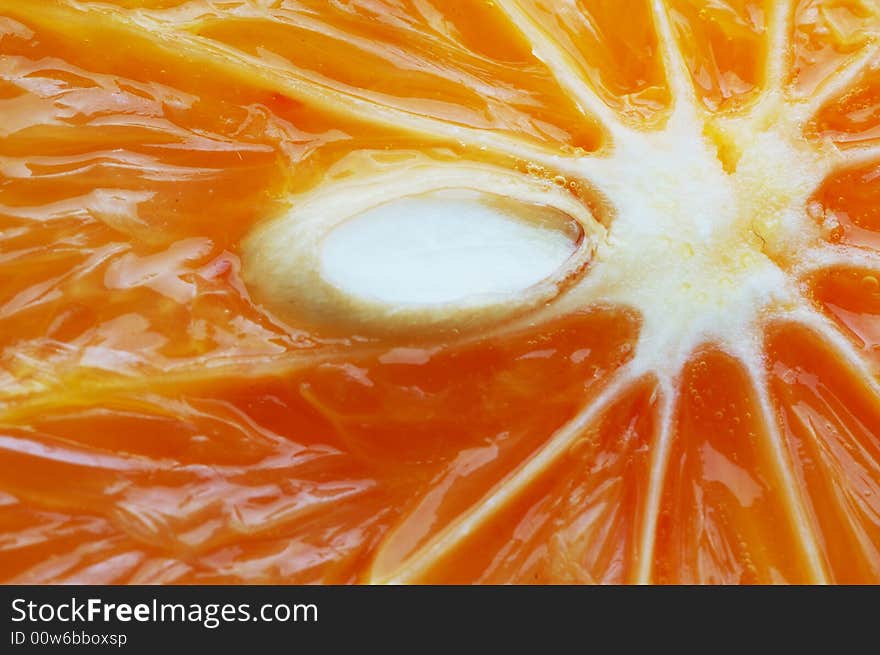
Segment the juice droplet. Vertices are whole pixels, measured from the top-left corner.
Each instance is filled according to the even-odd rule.
[[[877,293],[880,289],[880,282],[876,277],[872,275],[862,277],[861,284],[863,290],[868,293]]]

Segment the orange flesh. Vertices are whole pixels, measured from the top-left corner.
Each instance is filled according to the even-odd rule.
[[[286,194],[309,188],[346,154],[360,150],[417,149],[436,159],[469,158],[507,166],[523,164],[443,136],[431,139],[318,107],[308,99],[187,54],[111,19],[89,17],[59,2],[5,2],[0,5],[0,404],[0,580],[8,582],[179,583],[361,582],[392,577],[498,490],[607,386],[610,376],[632,358],[641,319],[625,307],[596,306],[548,323],[475,341],[381,339],[279,321],[252,302],[240,276],[239,242],[258,221],[284,210]],[[206,16],[186,25],[187,33],[271,65],[292,65],[306,76],[392,107],[480,130],[503,132],[557,153],[602,148],[603,132],[564,92],[530,46],[492,3],[415,3],[325,3],[314,0],[272,22],[256,17]],[[805,582],[810,578],[755,393],[740,365],[716,348],[695,354],[682,371],[649,576],[658,583]],[[582,437],[466,537],[418,571],[418,582],[637,582],[660,394],[654,379],[644,378],[625,389]],[[794,328],[774,327],[770,334],[767,367],[786,459],[815,526],[823,565],[834,582],[880,581],[880,404],[832,351]],[[578,22],[554,12],[552,2],[521,3],[560,43],[610,105],[635,120],[653,120],[670,106],[655,30],[642,1],[575,3]],[[717,12],[680,0],[671,3],[675,32],[704,105],[727,110],[745,102],[761,81],[765,8],[758,2],[717,3]],[[804,93],[861,40],[859,3],[835,3],[818,13],[804,0],[796,12],[792,81]],[[880,283],[869,272],[846,268],[809,281],[812,298],[877,363],[880,344]],[[845,171],[826,181],[814,199],[841,223],[831,241],[872,248],[880,246],[877,166]],[[854,93],[826,108],[807,130],[812,138],[849,143],[878,137],[880,85],[865,78]],[[118,1],[118,8],[179,9],[182,0]],[[842,26],[834,42],[819,39],[813,20]]]
[[[800,0],[797,4],[794,17],[794,58],[793,62],[794,82],[799,93],[806,95],[832,74],[843,60],[857,51],[867,40],[866,28],[870,29],[873,19],[870,8],[870,0]]]
[[[602,0],[587,2],[581,0],[560,8],[557,3],[546,0],[529,0],[522,3],[526,10],[548,32],[555,35],[563,45],[566,52],[596,87],[605,99],[626,113],[638,118],[649,118],[669,104],[669,95],[658,55],[657,36],[647,11],[648,0]],[[625,21],[627,26],[625,31],[619,29],[620,21]]]
[[[880,363],[880,336],[877,317],[880,313],[880,284],[874,272],[855,269],[833,271],[816,279],[813,288],[814,297],[824,311],[839,323],[849,337],[853,339],[869,360]]]
[[[874,72],[860,77],[846,94],[823,108],[808,129],[808,133],[818,134],[843,146],[868,145],[880,138],[880,82],[880,75]]]
[[[464,541],[426,574],[425,580],[436,583],[460,583],[571,584],[594,583],[621,584],[636,581],[639,538],[636,528],[645,499],[650,447],[655,427],[656,389],[652,381],[644,380],[611,406],[600,421],[571,446],[555,465],[546,470],[528,489],[474,536]]]
[[[799,330],[779,330],[772,338],[770,367],[775,395],[785,409],[781,418],[787,443],[794,456],[796,471],[820,530],[823,550],[835,579],[844,584],[876,579],[878,574],[878,547],[880,535],[880,481],[878,464],[880,453],[880,406],[876,397],[852,382],[852,375],[820,342]]]
[[[748,378],[733,359],[715,350],[698,354],[684,371],[682,382],[683,394],[679,402],[658,531],[659,581],[680,584],[692,584],[703,582],[729,584],[753,584],[761,581],[801,583],[807,579],[780,484],[761,417],[761,408],[753,397]],[[691,520],[695,507],[698,520]]]
[[[703,101],[712,108],[728,108],[743,100],[763,81],[759,79],[763,60],[766,55],[764,37],[766,8],[762,2],[738,0],[722,3],[707,3],[696,0],[677,0],[671,3],[673,20],[686,62]]]
[[[880,204],[880,186],[877,182],[880,171],[875,163],[869,166],[846,170],[827,179],[814,196],[816,218],[820,220],[830,217],[835,221],[835,228],[829,232],[828,238],[833,241],[849,245],[873,248],[880,246]]]

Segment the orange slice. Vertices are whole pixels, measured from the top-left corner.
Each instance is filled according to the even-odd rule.
[[[880,583],[880,85],[880,10],[868,0],[646,0],[555,3],[544,0],[446,1],[0,0],[0,579],[21,583]]]

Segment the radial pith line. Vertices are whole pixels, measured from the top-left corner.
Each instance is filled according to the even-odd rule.
[[[449,140],[482,149],[487,149],[501,155],[549,164],[557,162],[562,158],[550,150],[546,150],[523,139],[508,138],[496,132],[452,124],[379,103],[374,100],[345,93],[297,75],[293,71],[269,66],[262,60],[199,37],[180,37],[174,36],[174,47],[179,48],[182,42],[202,59],[224,66],[230,61],[234,61],[228,72],[241,76],[248,82],[263,81],[267,88],[286,92],[295,97],[307,99],[332,112],[384,127],[390,130],[413,132],[433,141]]]
[[[659,383],[661,399],[657,432],[651,448],[648,488],[641,517],[638,539],[638,560],[635,578],[637,584],[651,584],[652,580],[657,527],[661,508],[662,496],[671,450],[671,446],[674,433],[675,407],[677,400],[677,380],[666,378]]]
[[[878,562],[877,555],[877,547],[849,508],[843,503],[839,503],[840,511],[838,515],[846,524],[850,532],[857,542],[866,562]],[[819,434],[812,420],[795,412],[792,420],[797,422],[805,432],[809,434],[809,438],[820,448],[826,443]],[[849,446],[860,453],[864,457],[870,460],[873,456],[868,453],[857,443],[850,443]]]
[[[387,45],[383,42],[348,33],[327,23],[309,18],[305,14],[283,9],[267,10],[267,14],[282,23],[297,27],[304,27],[313,32],[335,37],[340,41],[345,41],[356,45],[364,51],[380,56]],[[429,69],[445,64],[443,54],[429,58],[423,55],[414,53],[408,53],[408,58],[420,68]],[[464,69],[458,69],[455,73],[459,80],[466,81],[474,88],[482,86],[489,86],[478,75],[470,73]],[[259,12],[254,12],[255,16],[264,15]],[[378,100],[377,104],[385,105]]]
[[[565,166],[565,157],[526,138],[508,137],[495,131],[457,125],[390,106],[318,83],[289,68],[278,68],[261,59],[208,39],[179,30],[168,29],[154,20],[143,17],[135,24],[109,12],[90,11],[86,13],[64,7],[40,8],[32,12],[9,0],[0,0],[0,9],[12,15],[23,15],[52,30],[67,20],[87,20],[92,24],[99,22],[104,29],[139,35],[149,34],[156,45],[175,58],[187,58],[215,68],[252,86],[285,93],[315,104],[330,113],[383,127],[392,132],[411,132],[441,145],[449,141],[490,151],[498,155],[535,162],[552,167]]]
[[[861,247],[841,245],[829,245],[824,247],[813,249],[805,253],[794,269],[795,274],[804,275],[819,271],[844,268],[849,269],[865,269],[880,272],[880,253]]]
[[[578,67],[570,58],[523,9],[517,0],[496,0],[496,4],[509,18],[531,44],[533,53],[546,65],[562,88],[568,92],[571,99],[575,100],[584,111],[599,121],[602,126],[612,135],[625,128],[620,118],[614,111],[595,91],[589,81],[578,71]]]
[[[868,366],[864,354],[857,350],[852,343],[830,319],[805,303],[800,308],[781,317],[797,325],[807,328],[823,340],[825,344],[833,349],[837,354],[858,376],[860,382],[870,390],[876,402],[880,404],[880,386],[874,373]],[[842,513],[865,556],[867,561],[874,561],[875,547],[860,526],[854,524],[852,515],[843,507]],[[796,418],[818,443],[822,443],[812,425],[805,424],[802,418],[796,415]],[[850,447],[860,448],[857,444]],[[866,452],[865,457],[872,458]]]
[[[353,357],[378,354],[388,349],[374,346],[342,350],[329,346],[310,351],[302,351],[275,356],[269,361],[262,360],[258,363],[252,358],[233,359],[220,365],[206,366],[201,362],[188,363],[169,370],[151,372],[135,377],[121,375],[102,382],[78,381],[75,393],[67,387],[63,378],[54,380],[48,389],[41,389],[37,395],[30,391],[0,396],[0,422],[16,421],[45,411],[50,408],[63,406],[82,407],[98,405],[107,394],[122,394],[143,392],[149,390],[183,388],[223,379],[237,379],[282,378],[321,364],[348,361]]]
[[[815,531],[817,527],[812,523],[806,510],[804,500],[798,488],[788,452],[779,429],[776,414],[773,408],[766,373],[762,365],[760,352],[756,350],[751,353],[745,353],[741,359],[746,366],[751,378],[758,401],[765,430],[777,477],[781,484],[785,503],[792,519],[792,528],[804,553],[810,573],[810,582],[814,584],[827,584],[828,580]]]
[[[849,90],[863,73],[876,64],[880,50],[880,36],[874,35],[866,45],[852,56],[842,67],[830,74],[806,100],[801,111],[802,117],[807,118],[814,116],[825,104]]]
[[[845,147],[840,149],[838,153],[839,163],[835,168],[839,170],[843,168],[856,167],[876,163],[880,163],[880,144],[870,144],[872,145]]]
[[[772,0],[767,19],[767,51],[765,57],[765,93],[784,90],[789,77],[792,55],[792,34],[795,8],[793,0]]]
[[[844,360],[859,376],[861,382],[880,400],[880,386],[874,373],[868,366],[863,352],[859,352],[848,338],[842,333],[840,328],[830,319],[805,303],[800,308],[779,317],[810,329],[825,341],[827,345],[831,345]]]
[[[614,378],[584,409],[555,432],[551,439],[515,471],[512,475],[495,486],[492,491],[461,515],[448,527],[408,559],[400,569],[387,577],[383,576],[371,581],[396,584],[400,583],[415,582],[437,561],[475,531],[482,524],[498,513],[528,487],[530,483],[568,451],[569,447],[579,438],[588,427],[601,417],[602,412],[638,379],[629,365],[625,365],[614,374]]]
[[[688,113],[696,113],[698,105],[690,72],[686,64],[670,21],[666,0],[650,0],[650,6],[666,77],[672,95],[675,111],[683,111],[682,105],[686,105]]]

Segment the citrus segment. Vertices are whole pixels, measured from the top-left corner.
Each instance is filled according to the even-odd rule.
[[[600,416],[594,416],[578,438],[572,441],[553,464],[542,470],[523,492],[434,563],[419,580],[424,582],[451,583],[470,581],[492,584],[561,584],[602,583],[620,584],[637,581],[640,557],[640,531],[646,498],[650,451],[657,426],[657,390],[655,381],[643,380],[622,391]]]
[[[223,550],[230,546],[246,560],[281,544],[288,552],[303,551],[299,562],[286,561],[286,575],[308,581],[324,570],[328,581],[347,581],[353,573],[343,571],[349,550],[356,554],[385,503],[359,462],[310,434],[306,428],[311,417],[305,413],[301,442],[275,435],[226,402],[216,399],[182,398],[160,399],[124,397],[107,399],[102,407],[75,409],[57,413],[49,421],[34,419],[27,435],[5,430],[2,463],[5,490],[12,491],[24,507],[50,509],[76,516],[102,518],[94,523],[109,529],[76,532],[77,547],[55,552],[59,561],[69,558],[76,567],[76,550],[88,551],[95,532],[110,532],[109,545],[122,540],[128,552],[140,562],[170,557],[185,566],[176,566],[173,580],[267,580],[271,573],[264,568],[249,573],[246,561],[221,564]],[[4,577],[37,576],[38,571],[27,571],[27,560],[13,559],[5,563]],[[125,435],[138,441],[135,453],[117,444]],[[21,529],[28,512],[18,511],[18,525],[11,516],[10,527]],[[47,527],[39,540],[52,542],[59,536]],[[331,547],[337,555],[321,563],[320,551]],[[276,541],[295,525],[296,539]],[[164,431],[162,440],[151,437],[158,429]],[[39,495],[27,485],[39,482]],[[118,579],[127,579],[128,572],[118,572]],[[357,496],[365,502],[348,503]],[[200,564],[205,557],[215,565]]]
[[[160,551],[175,554],[194,566],[184,579],[209,579],[211,569],[197,563],[233,543],[242,559],[254,558],[278,534],[295,534],[305,554],[310,539],[317,544],[323,531],[333,528],[354,552],[387,529],[394,535],[384,548],[386,564],[412,525],[421,531],[409,548],[434,535],[544,442],[631,354],[636,325],[624,313],[594,312],[567,320],[549,331],[524,333],[490,345],[478,344],[456,351],[397,346],[366,359],[321,364],[267,383],[195,382],[186,394],[160,398],[148,393],[107,396],[95,408],[92,398],[66,399],[67,409],[19,416],[17,427],[4,432],[2,465],[5,490],[25,504],[104,518],[117,529]],[[340,581],[344,571],[322,573],[319,567],[301,573],[288,563],[286,579]],[[550,399],[538,412],[526,402],[540,389]],[[220,579],[244,581],[250,578],[230,564]],[[394,517],[410,505],[420,520]],[[325,564],[330,568],[340,564],[340,553]],[[446,478],[458,484],[436,484]],[[178,493],[189,500],[179,505]],[[508,421],[517,416],[515,430]]]
[[[443,440],[449,448],[451,426],[444,425],[451,413],[456,418],[454,431],[468,440],[460,444],[427,483],[380,548],[371,574],[375,578],[420,576],[422,566],[430,566],[432,542],[457,529],[459,524],[488,506],[500,506],[516,484],[528,484],[532,474],[521,474],[521,462],[531,462],[548,448],[555,451],[557,432],[566,428],[584,402],[597,396],[614,378],[614,372],[631,358],[636,326],[626,315],[601,311],[567,319],[538,338],[530,331],[512,341],[503,351],[481,348],[470,351],[467,358],[440,359],[436,365],[454,366],[453,384],[445,394],[437,395],[438,406],[431,412],[419,402],[411,420],[393,430],[382,428],[383,434],[398,434],[402,442],[409,442],[414,434],[422,435],[421,443],[439,427],[440,431],[432,440]],[[537,412],[526,400],[536,394],[546,395],[544,406]],[[423,370],[406,367],[408,374],[423,379]],[[465,399],[473,396],[480,399],[479,405],[470,405]],[[515,429],[507,421],[510,415],[519,417]],[[387,451],[409,450],[402,444]],[[500,494],[494,501],[484,500]],[[459,420],[469,427],[463,430]]]
[[[825,236],[828,241],[876,249],[880,248],[880,213],[877,202],[880,197],[880,171],[877,163],[864,166],[845,169],[828,177],[814,195],[808,207],[808,211],[819,224],[824,226]]]
[[[877,271],[853,269],[846,270],[833,270],[813,281],[813,294],[825,312],[839,323],[845,333],[855,341],[867,360],[877,367],[880,347],[880,289]]]
[[[738,0],[708,3],[696,0],[674,0],[669,3],[672,23],[691,76],[702,101],[713,110],[726,110],[741,105],[758,90],[763,81],[764,63],[768,55],[767,16],[770,3],[748,0]]]
[[[809,127],[809,131],[817,138],[827,138],[844,147],[865,146],[873,144],[880,138],[880,129],[877,125],[880,118],[880,74],[871,68],[880,61],[875,57],[866,64],[867,72],[860,76],[846,89],[842,96],[833,99],[820,110]]]
[[[529,0],[525,2],[512,2],[505,0],[500,6],[519,5],[526,14],[544,33],[551,35],[582,77],[587,80],[594,91],[604,101],[626,116],[641,120],[653,118],[669,104],[670,98],[662,63],[658,55],[659,44],[649,0],[571,2],[560,5],[546,0]],[[626,30],[619,29],[620,24],[626,24]]]
[[[329,83],[353,94],[369,89],[368,97],[381,103],[483,129],[495,129],[524,134],[542,141],[595,149],[596,133],[565,97],[560,95],[553,79],[498,10],[489,5],[476,6],[481,15],[467,14],[470,31],[478,20],[481,38],[465,38],[455,21],[461,10],[456,2],[434,2],[430,9],[417,2],[408,7],[367,3],[336,9],[319,2],[322,20],[315,20],[314,8],[298,11],[281,9],[266,16],[239,20],[228,18],[200,18],[199,24],[187,27],[198,35],[230,44],[240,50],[263,58],[280,57],[322,83]],[[395,15],[407,17],[405,26],[393,25]],[[508,46],[498,52],[497,43]],[[357,68],[349,64],[358,60]]]
[[[877,7],[869,0],[799,0],[796,4],[794,15],[792,40],[794,48],[793,76],[795,89],[799,95],[807,96],[814,92],[818,86],[833,76],[834,72],[852,57],[876,35],[878,30]]]
[[[22,503],[13,496],[5,493],[0,511],[0,525],[3,535],[0,545],[0,568],[4,573],[4,580],[13,583],[17,581],[35,583],[58,581],[92,581],[99,583],[118,580],[118,570],[111,566],[105,567],[103,576],[91,566],[123,553],[133,544],[120,537],[108,522],[96,517],[49,511]]]
[[[880,408],[876,395],[862,385],[858,375],[839,360],[836,354],[814,336],[787,325],[771,336],[769,364],[774,392],[782,408],[782,420],[795,471],[817,524],[824,556],[836,582],[844,584],[875,579],[880,571],[879,526],[880,507],[879,460]]]
[[[273,3],[260,9],[247,2],[232,2],[222,6],[181,4],[164,11],[133,11],[132,20],[152,20],[162,29],[177,28],[198,38],[210,40],[278,70],[386,106],[476,128],[510,132],[559,147],[594,149],[600,144],[600,132],[558,88],[547,68],[535,58],[527,43],[493,4],[476,3],[465,12],[458,2],[358,2],[332,6],[322,2],[289,4]]]
[[[752,385],[747,373],[736,360],[716,350],[708,350],[697,355],[683,371],[675,425],[666,471],[655,552],[659,563],[654,575],[659,582],[682,584],[782,582],[799,583],[811,580],[787,505],[780,477]]]

